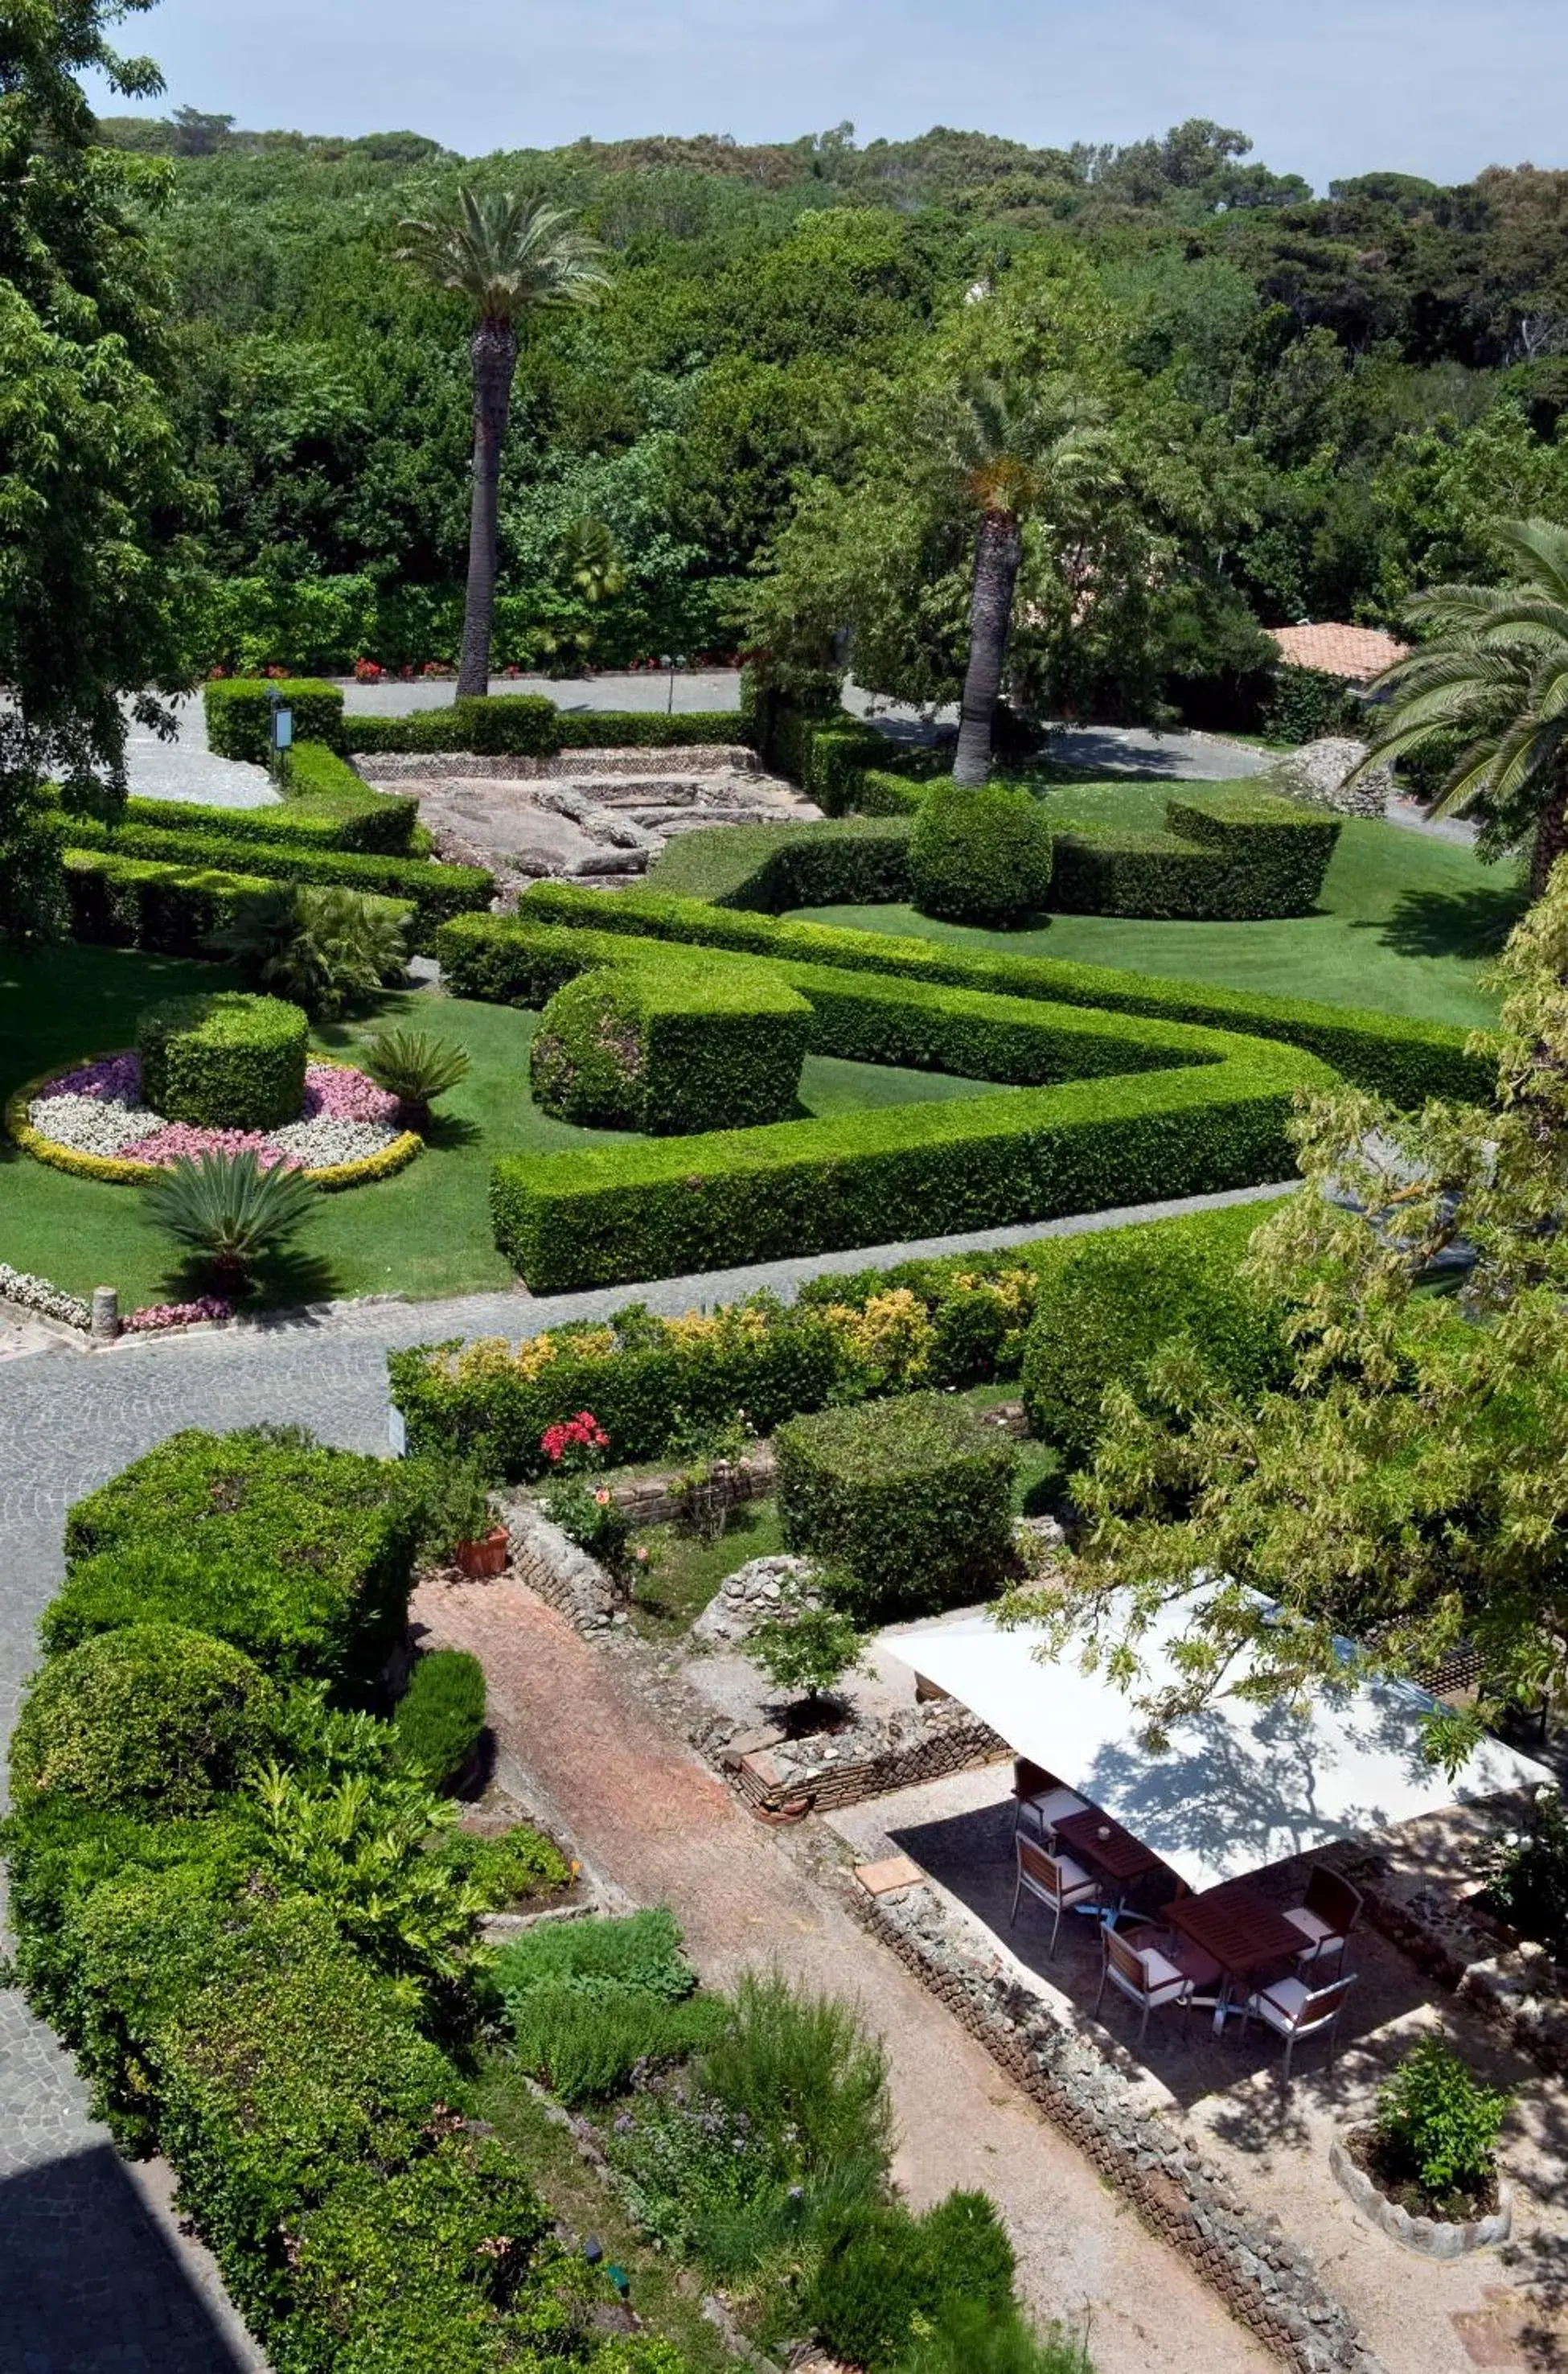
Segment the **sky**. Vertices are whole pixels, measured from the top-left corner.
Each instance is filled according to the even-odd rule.
[[[230,0],[167,0],[121,30],[120,47],[153,54],[167,78],[166,101],[234,115],[242,126],[345,134],[414,128],[464,154],[643,134],[730,133],[743,141],[787,139],[850,120],[860,139],[908,137],[937,123],[1003,134],[1036,146],[1136,139],[1195,114],[1246,130],[1260,160],[1326,189],[1330,179],[1380,168],[1463,181],[1489,163],[1568,166],[1568,6],[1561,0],[273,0],[241,10]]]

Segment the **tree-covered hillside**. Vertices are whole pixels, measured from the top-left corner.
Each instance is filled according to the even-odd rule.
[[[183,110],[172,120],[110,119],[107,139],[173,156],[173,194],[153,229],[172,288],[173,408],[191,464],[216,490],[206,545],[216,582],[203,656],[341,666],[361,652],[395,666],[453,654],[469,515],[470,379],[462,311],[393,260],[399,227],[457,186],[522,191],[572,210],[613,258],[606,300],[591,313],[543,315],[526,330],[502,482],[497,666],[732,650],[753,631],[756,584],[790,518],[848,494],[886,518],[884,475],[914,434],[907,406],[984,298],[1068,285],[1093,315],[1092,363],[1117,418],[1138,416],[1127,469],[1140,523],[1094,621],[1022,622],[1020,651],[1043,692],[1101,711],[1214,710],[1258,664],[1257,624],[1324,617],[1392,623],[1411,590],[1443,576],[1492,573],[1483,525],[1495,514],[1568,511],[1568,172],[1489,170],[1458,190],[1373,171],[1322,198],[1249,159],[1243,135],[1200,122],[1126,148],[1035,149],[972,132],[857,146],[849,127],[788,145],[747,148],[721,139],[650,139],[461,160],[410,132],[345,141],[245,132]],[[952,688],[955,553],[942,549],[917,630],[923,688]],[[797,562],[830,575],[830,541]]]

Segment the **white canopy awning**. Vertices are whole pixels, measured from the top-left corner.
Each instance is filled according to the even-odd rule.
[[[1340,1840],[1363,1837],[1456,1803],[1554,1782],[1547,1768],[1488,1737],[1453,1780],[1425,1761],[1422,1750],[1422,1718],[1434,1701],[1414,1685],[1376,1682],[1316,1696],[1305,1713],[1221,1696],[1200,1714],[1177,1721],[1163,1752],[1149,1749],[1136,1700],[1069,1656],[1046,1663],[1036,1653],[1044,1637],[1037,1627],[1003,1631],[983,1616],[883,1637],[882,1646],[924,1678],[962,1702],[1020,1754],[1057,1776],[1142,1839],[1196,1890]],[[1149,1683],[1157,1688],[1176,1677],[1164,1648],[1185,1620],[1177,1602],[1141,1645]]]

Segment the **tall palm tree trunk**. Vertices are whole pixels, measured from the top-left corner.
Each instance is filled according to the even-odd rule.
[[[989,508],[982,514],[977,533],[971,609],[970,641],[953,772],[954,782],[970,787],[983,786],[989,777],[994,721],[1022,548],[1019,517],[1008,511]]]
[[[1559,773],[1548,792],[1538,818],[1532,851],[1528,887],[1531,902],[1543,896],[1554,864],[1568,851],[1568,773]]]
[[[486,318],[480,321],[472,336],[474,452],[469,556],[462,643],[457,690],[459,698],[487,693],[497,558],[499,472],[518,352],[516,333],[509,323]]]

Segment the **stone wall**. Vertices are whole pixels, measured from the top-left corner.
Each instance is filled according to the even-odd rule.
[[[764,1814],[834,1812],[870,1797],[888,1793],[1007,1757],[1012,1752],[996,1733],[954,1700],[939,1700],[852,1725],[839,1733],[821,1733],[762,1746],[733,1743],[719,1750],[717,1759],[748,1805]]]
[[[1297,799],[1340,815],[1383,818],[1393,785],[1391,770],[1385,765],[1372,769],[1351,784],[1346,779],[1368,754],[1368,744],[1349,736],[1324,736],[1280,760],[1264,777],[1264,788],[1272,793]]]
[[[626,1625],[625,1595],[603,1567],[567,1537],[530,1498],[520,1498],[506,1505],[505,1515],[511,1539],[509,1564],[511,1573],[586,1634],[603,1633],[617,1624]]]
[[[1141,2108],[1124,2080],[1094,2046],[1055,2019],[1042,1999],[1009,1980],[963,1933],[927,1885],[874,1898],[855,1885],[850,1908],[862,1924],[883,1942],[1161,2238],[1183,2256],[1267,2349],[1303,2374],[1378,2374],[1378,2365],[1345,2309],[1326,2290],[1310,2259],[1287,2239],[1276,2218],[1250,2213],[1220,2169],[1164,2117]]]
[[[771,1442],[761,1442],[735,1462],[715,1461],[707,1489],[716,1505],[726,1507],[769,1496],[774,1488],[778,1468]],[[673,1470],[614,1486],[614,1497],[636,1528],[673,1521],[680,1513],[684,1499],[679,1487],[682,1471]]]

